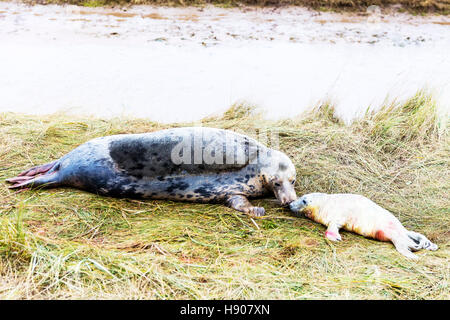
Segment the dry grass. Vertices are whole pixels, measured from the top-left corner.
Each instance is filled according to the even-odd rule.
[[[437,252],[422,251],[418,263],[404,259],[391,245],[343,232],[343,242],[337,244],[326,241],[323,236],[324,227],[304,218],[294,217],[270,199],[253,200],[266,208],[267,217],[252,222],[249,218],[223,206],[162,201],[141,201],[107,198],[67,188],[14,193],[7,189],[3,179],[13,176],[24,168],[56,159],[78,145],[92,138],[112,134],[146,132],[168,127],[145,120],[122,120],[77,119],[64,115],[32,117],[8,113],[0,115],[0,299],[111,298],[178,299],[184,298],[203,299],[449,299],[450,251],[449,184],[450,152],[447,125],[435,117],[435,104],[429,96],[420,93],[404,105],[386,107],[378,114],[367,114],[365,118],[346,127],[335,118],[331,107],[323,106],[314,112],[298,119],[274,122],[263,120],[249,108],[236,107],[228,111],[224,117],[205,119],[204,125],[247,132],[255,129],[279,131],[281,149],[291,156],[297,168],[298,176],[296,188],[299,194],[311,192],[350,192],[363,194],[394,213],[406,227],[424,234],[441,247]]]

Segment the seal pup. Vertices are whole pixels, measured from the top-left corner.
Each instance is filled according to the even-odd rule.
[[[253,206],[248,199],[273,194],[284,206],[297,198],[294,188],[296,173],[294,165],[284,153],[268,148],[255,140],[232,131],[203,127],[185,127],[140,134],[126,134],[103,137],[91,140],[79,146],[58,160],[23,171],[16,177],[7,180],[13,189],[19,188],[68,186],[107,196],[152,199],[162,199],[199,202],[222,202],[239,211],[255,216],[265,215],[265,208]]]
[[[423,235],[412,231],[408,231],[394,215],[367,198],[363,196],[355,194],[336,194],[312,193],[303,196],[290,204],[290,209],[296,213],[303,213],[307,217],[328,227],[324,236],[332,241],[340,241],[341,237],[339,233],[340,228],[351,231],[369,238],[373,238],[382,241],[391,241],[399,252],[405,256],[412,259],[417,259],[417,256],[411,252],[422,249],[433,250],[437,250],[438,246],[430,241]]]

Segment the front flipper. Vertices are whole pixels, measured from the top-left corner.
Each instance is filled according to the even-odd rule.
[[[258,207],[252,206],[252,205],[246,197],[242,195],[234,195],[227,198],[226,201],[227,206],[228,206],[236,210],[247,214],[251,216],[259,217],[265,215],[265,209],[262,207]]]
[[[333,241],[340,241],[342,240],[340,235],[339,233],[339,229],[338,225],[334,223],[330,223],[325,233],[325,237],[330,240]]]

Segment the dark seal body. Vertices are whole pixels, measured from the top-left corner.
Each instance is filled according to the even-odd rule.
[[[163,199],[202,202],[220,202],[233,200],[233,196],[252,197],[259,197],[275,191],[270,183],[271,179],[295,179],[295,169],[287,156],[280,152],[268,148],[249,137],[225,130],[201,127],[190,127],[163,130],[151,133],[115,135],[94,139],[81,145],[55,162],[33,168],[23,172],[18,177],[8,180],[13,184],[12,188],[18,188],[42,186],[50,187],[61,186],[70,186],[107,196],[149,199]],[[283,199],[285,203],[296,199],[291,188]],[[280,175],[274,175],[272,171],[280,171]]]

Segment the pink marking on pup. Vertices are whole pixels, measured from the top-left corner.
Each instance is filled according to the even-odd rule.
[[[328,231],[325,232],[325,237],[329,237],[329,236],[333,238],[337,238],[337,236],[334,232]]]

